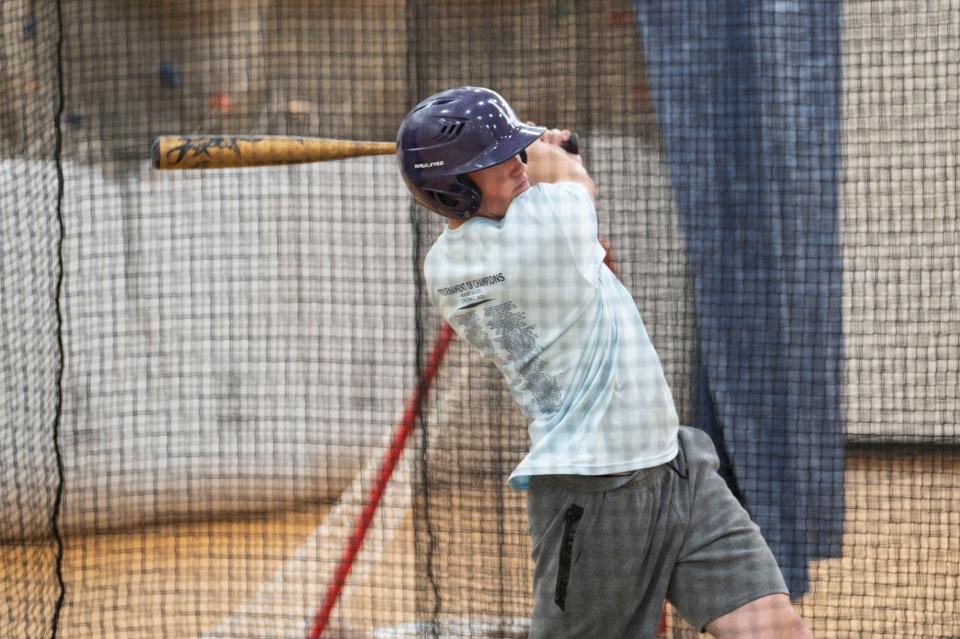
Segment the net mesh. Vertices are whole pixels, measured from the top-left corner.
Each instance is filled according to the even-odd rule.
[[[960,10],[947,0],[653,2],[549,0],[502,2],[390,0],[105,3],[41,0],[0,0],[0,635],[6,637],[305,637],[439,330],[422,286],[422,261],[444,222],[412,204],[390,155],[292,167],[160,173],[148,165],[149,140],[166,133],[286,134],[391,141],[406,110],[433,91],[466,84],[494,87],[524,119],[578,130],[585,163],[597,183],[600,233],[611,242],[618,275],[635,298],[663,365],[682,422],[709,431],[724,459],[726,478],[759,523],[787,578],[796,606],[817,637],[960,637],[960,319],[960,175]],[[524,497],[504,480],[528,449],[526,422],[493,367],[457,338],[451,344],[328,625],[329,637],[527,636],[531,575]],[[673,638],[696,635],[668,608],[662,633]]]

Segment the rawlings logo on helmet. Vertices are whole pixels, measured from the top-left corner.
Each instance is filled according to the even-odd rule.
[[[414,164],[414,168],[419,169],[438,167],[444,165],[444,161],[442,160],[426,163],[422,163]]]

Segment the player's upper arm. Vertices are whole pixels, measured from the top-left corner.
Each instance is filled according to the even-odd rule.
[[[588,175],[585,180],[575,179],[562,180],[559,182],[566,182],[579,185],[585,191],[595,205],[596,203],[596,188],[591,178]]]
[[[585,190],[595,205],[596,201],[596,188],[592,179],[584,172],[584,176],[570,176],[568,179],[558,180],[558,182],[569,182],[577,184]]]
[[[557,204],[555,208],[561,222],[558,226],[564,238],[565,243],[578,270],[585,279],[592,284],[596,284],[597,271],[605,253],[598,241],[598,222],[592,194],[581,182],[568,181],[557,185],[554,190]]]

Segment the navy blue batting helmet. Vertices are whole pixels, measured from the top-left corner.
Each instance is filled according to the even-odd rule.
[[[397,160],[405,182],[417,201],[424,206],[446,217],[463,220],[475,214],[481,203],[482,193],[466,174],[502,163],[521,153],[544,132],[545,128],[527,125],[519,120],[507,102],[496,92],[480,87],[465,86],[444,91],[431,96],[414,107],[401,123],[397,138]]]

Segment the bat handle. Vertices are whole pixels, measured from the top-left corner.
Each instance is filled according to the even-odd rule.
[[[561,142],[560,147],[565,151],[572,154],[577,155],[579,154],[578,136],[576,132],[571,132],[568,140]]]

